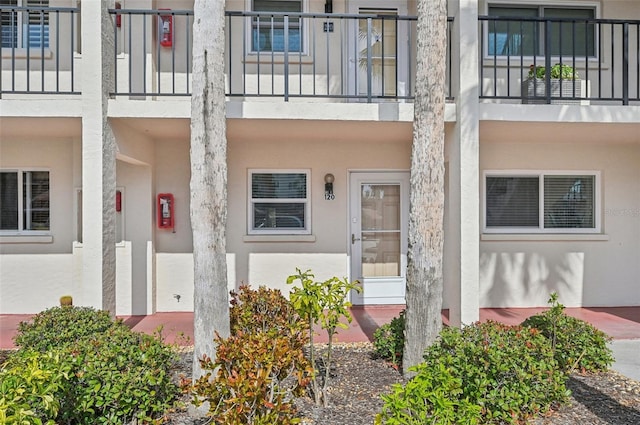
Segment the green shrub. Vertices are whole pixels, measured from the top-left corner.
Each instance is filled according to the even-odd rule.
[[[405,386],[395,385],[391,394],[383,396],[384,406],[377,419],[378,423],[391,424],[436,423],[440,424],[469,423],[519,423],[531,416],[548,410],[553,404],[564,402],[568,396],[565,384],[566,376],[557,366],[549,342],[536,329],[507,326],[492,322],[468,326],[463,329],[447,328],[442,331],[438,340],[425,352],[425,362],[411,369],[418,374]]]
[[[389,361],[397,368],[399,366],[402,359],[404,343],[404,330],[405,324],[404,309],[398,317],[394,317],[390,323],[385,323],[374,331],[374,351],[375,355]]]
[[[216,336],[217,349],[215,361],[208,358],[201,359],[202,369],[210,371],[196,381],[192,388],[193,402],[197,407],[204,401],[209,402],[209,414],[217,424],[230,425],[263,425],[280,424],[285,425],[299,423],[292,400],[294,396],[300,396],[308,382],[310,371],[309,363],[301,350],[291,350],[287,336],[275,336],[268,332],[247,333],[239,332],[225,339]]]
[[[54,424],[53,418],[55,418],[60,410],[61,404],[58,395],[70,376],[70,368],[68,364],[62,362],[58,354],[49,353],[45,354],[31,351],[24,351],[10,357],[0,370],[0,424],[14,423],[21,424]]]
[[[52,377],[44,381],[52,390],[59,407],[55,415],[49,411],[46,418],[57,423],[84,424],[108,423],[113,424],[127,423],[136,420],[147,422],[159,416],[172,405],[178,394],[178,389],[169,376],[169,370],[176,358],[173,350],[154,337],[133,332],[120,322],[113,322],[106,313],[90,309],[67,306],[48,310],[36,316],[32,323],[20,325],[19,333],[16,339],[23,347],[10,357],[10,362],[28,362],[34,354],[31,350],[39,350],[38,358],[45,359],[53,355],[59,362],[45,362],[42,374]],[[32,399],[28,402],[32,411],[43,411],[48,409],[44,398]],[[62,373],[66,378],[60,382],[54,379]],[[79,322],[73,323],[72,318],[77,318]]]
[[[91,338],[114,326],[125,326],[119,322],[114,322],[106,311],[100,311],[87,307],[66,307],[54,307],[37,314],[28,322],[21,322],[18,326],[18,332],[14,340],[17,346],[43,352],[52,349],[59,349],[74,343],[80,339]]]
[[[308,325],[295,310],[290,302],[276,289],[271,289],[261,286],[256,290],[252,290],[249,286],[241,286],[238,293],[232,291],[230,317],[231,333],[273,332],[277,334],[286,333],[296,338],[303,338],[303,345],[308,342],[307,332]]]
[[[527,318],[521,325],[536,328],[551,342],[555,357],[560,367],[567,371],[577,369],[581,371],[600,371],[607,370],[614,360],[611,351],[607,345],[611,338],[585,321],[564,314],[564,306],[558,302],[558,297],[557,293],[552,293],[549,300],[550,309],[540,314]]]
[[[252,290],[247,286],[242,286],[239,293],[232,293],[230,316],[232,336],[225,339],[216,336],[217,349],[215,360],[206,358],[200,360],[203,369],[209,372],[196,381],[191,390],[194,405],[199,405],[204,401],[209,402],[209,414],[217,424],[232,425],[249,424],[253,425],[280,424],[285,425],[299,423],[292,401],[293,397],[302,395],[312,373],[312,369],[302,350],[308,341],[307,326],[288,301],[281,295],[280,291],[261,287],[257,290]]]
[[[71,363],[74,376],[63,399],[67,407],[58,417],[64,423],[92,424],[97,423],[126,423],[136,419],[143,421],[149,421],[160,416],[172,405],[179,392],[178,388],[171,378],[169,371],[175,360],[175,355],[171,348],[152,336],[131,332],[127,327],[113,327],[98,337],[83,340],[67,349],[67,357]]]

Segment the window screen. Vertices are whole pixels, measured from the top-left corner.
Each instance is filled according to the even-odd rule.
[[[0,230],[18,230],[18,176],[17,172],[0,172]]]
[[[271,230],[289,230],[304,231],[309,229],[308,216],[308,173],[270,173],[256,172],[251,174],[251,230],[267,232]]]
[[[532,231],[554,229],[596,229],[596,176],[592,174],[578,175],[542,174],[527,176],[486,176],[486,198],[485,221],[487,229],[528,229]]]
[[[41,9],[13,10],[8,7],[18,7],[40,8],[49,6],[49,0],[0,0],[0,4],[3,8],[0,18],[2,41],[2,47],[7,48],[45,48],[49,47],[49,13],[45,10]]]
[[[594,191],[594,176],[544,176],[544,228],[595,228],[594,211],[595,204]]]
[[[0,230],[13,230],[17,231],[28,230],[50,230],[50,224],[49,171],[6,171],[0,173]]]
[[[486,207],[487,227],[539,227],[539,177],[487,177]]]
[[[549,26],[551,41],[551,56],[564,56],[591,57],[595,56],[595,25],[584,20],[595,19],[595,8],[543,7],[502,5],[489,7],[488,14],[495,17],[580,19],[584,21],[568,22],[552,21]],[[540,56],[545,54],[545,26],[543,22],[515,20],[511,21],[488,21],[488,55],[509,56]]]
[[[288,51],[293,52],[300,52],[302,44],[301,39],[301,19],[298,17],[289,17],[288,22],[288,33],[285,34],[284,16],[271,16],[267,13],[263,15],[252,18],[252,51],[281,52],[285,52],[285,42],[288,43]],[[289,12],[298,13],[302,12],[302,0],[253,0],[253,11],[257,12]]]

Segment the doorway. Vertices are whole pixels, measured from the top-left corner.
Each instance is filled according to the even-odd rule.
[[[361,282],[364,291],[352,294],[352,304],[357,305],[386,304],[404,304],[407,249],[408,197],[409,172],[351,172],[350,177],[350,236],[351,280],[357,280]]]
[[[349,68],[348,73],[351,92],[363,98],[379,98],[401,96],[407,95],[408,66],[401,58],[407,58],[407,49],[408,21],[395,19],[399,15],[406,15],[406,5],[400,3],[390,7],[393,2],[389,2],[358,0],[349,3],[349,13],[368,16],[358,20],[353,26],[351,35],[353,42],[349,44]]]

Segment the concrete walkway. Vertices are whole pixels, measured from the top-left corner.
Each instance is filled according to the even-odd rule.
[[[587,321],[613,338],[611,345],[616,361],[612,369],[640,382],[640,307],[598,308],[568,308],[564,311],[569,315]],[[162,329],[161,333],[166,342],[187,345],[193,344],[193,312],[170,312],[144,316],[123,317],[123,322],[136,331],[150,333]],[[358,342],[373,341],[373,334],[379,326],[390,321],[404,309],[404,305],[384,306],[353,307],[351,311],[353,318],[347,329],[340,329],[335,338],[335,342]],[[526,318],[546,309],[540,308],[522,308],[518,309],[480,309],[480,321],[492,320],[511,325],[519,324]],[[0,315],[0,349],[14,348],[13,339],[19,322],[28,320],[32,315]],[[327,337],[320,329],[316,329],[318,335],[316,342],[327,342]],[[448,310],[443,310],[442,315],[443,323],[449,324]]]
[[[614,340],[609,345],[613,352],[615,362],[612,366],[612,369],[636,381],[640,382],[640,339],[636,339],[632,340]]]

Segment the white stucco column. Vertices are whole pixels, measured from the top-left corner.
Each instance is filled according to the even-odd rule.
[[[113,25],[107,11],[107,7],[113,7],[113,1],[88,1],[82,3],[81,11],[82,27],[81,33],[82,39],[82,179],[83,239],[82,292],[81,304],[108,310],[115,314],[115,190],[116,182],[115,159],[115,140],[107,119],[107,106],[108,94],[113,86],[113,50],[114,46]]]
[[[450,323],[454,326],[469,324],[479,319],[479,146],[479,124],[478,89],[479,85],[478,66],[478,0],[457,0],[450,3],[450,11],[455,17],[453,25],[452,39],[453,92],[457,103],[456,107],[457,115],[449,157],[449,236],[446,243],[452,244],[446,251],[451,254],[452,275],[446,277],[449,290]]]

